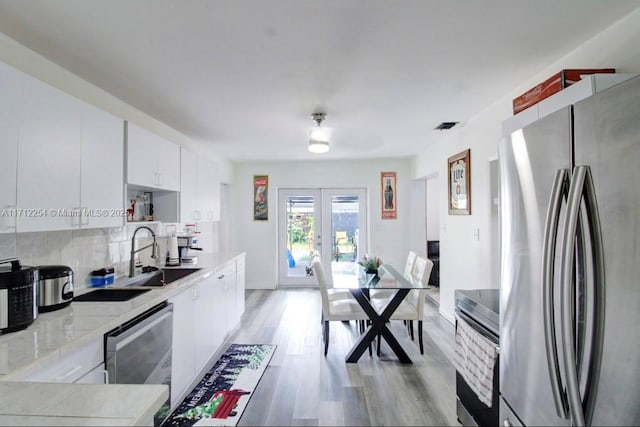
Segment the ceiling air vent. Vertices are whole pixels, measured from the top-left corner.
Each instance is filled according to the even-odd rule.
[[[435,129],[436,130],[446,130],[450,129],[460,122],[442,122],[442,123],[438,125]]]

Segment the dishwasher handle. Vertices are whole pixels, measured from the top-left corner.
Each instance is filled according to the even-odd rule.
[[[173,304],[166,302],[158,305],[105,334],[105,352],[107,353],[116,351],[125,346],[167,318],[173,316]],[[106,354],[104,359],[107,360]]]

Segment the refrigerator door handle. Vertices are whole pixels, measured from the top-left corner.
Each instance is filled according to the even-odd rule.
[[[594,296],[592,341],[588,364],[588,373],[583,406],[587,425],[591,425],[591,421],[594,409],[603,349],[605,309],[605,277],[604,246],[600,218],[597,203],[596,192],[590,168],[586,166],[578,166],[586,169],[584,198],[587,213],[589,232],[591,239],[591,246],[594,271],[593,287],[592,291]]]
[[[572,424],[577,427],[585,426],[585,412],[590,420],[594,405],[602,350],[604,311],[604,258],[602,237],[593,181],[589,166],[575,166],[568,197],[568,207],[565,223],[561,254],[561,329],[566,385]],[[573,316],[573,279],[575,264],[575,247],[577,236],[581,204],[584,195],[593,255],[595,276],[594,281],[595,305],[593,315],[594,324],[588,375],[588,380],[584,404],[580,392],[578,374],[578,366],[575,344],[575,328]]]
[[[564,169],[558,169],[555,174],[551,190],[551,194],[545,221],[542,254],[542,292],[545,345],[552,392],[557,414],[561,418],[567,418],[569,414],[567,400],[563,388],[560,373],[554,313],[554,266],[557,232],[563,197],[568,179],[568,171]]]

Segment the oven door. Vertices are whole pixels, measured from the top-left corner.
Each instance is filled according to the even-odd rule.
[[[492,394],[492,403],[491,408],[482,402],[468,384],[460,373],[456,371],[456,410],[458,419],[463,426],[497,426],[499,421],[499,353],[493,369]],[[456,308],[455,313],[475,330],[480,333],[494,343],[499,345],[499,338],[463,311]]]
[[[173,305],[165,302],[145,312],[115,329],[105,334],[105,363],[110,383],[117,384],[162,384],[171,385],[172,326],[173,318]],[[156,414],[155,421],[158,425],[168,414],[170,397],[161,410]]]

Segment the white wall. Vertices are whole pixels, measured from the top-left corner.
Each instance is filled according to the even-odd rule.
[[[439,240],[440,234],[440,212],[439,207],[440,203],[439,188],[439,176],[433,176],[426,179],[426,230],[427,240]]]
[[[640,73],[640,10],[638,10],[542,70],[532,70],[532,77],[514,89],[458,128],[454,128],[447,139],[431,146],[415,157],[413,165],[414,179],[435,174],[446,178],[447,158],[467,148],[471,148],[471,182],[472,212],[471,216],[447,215],[447,179],[439,179],[440,221],[440,313],[449,320],[453,321],[454,289],[499,288],[499,283],[491,279],[491,265],[497,255],[491,248],[491,238],[497,238],[491,235],[491,203],[489,158],[495,156],[501,131],[501,122],[512,115],[512,99],[560,70],[567,68],[597,68],[614,67],[620,73]],[[479,230],[479,240],[474,240],[474,229]]]
[[[333,160],[324,160],[300,162],[255,162],[234,164],[234,176],[233,194],[235,210],[235,237],[232,241],[232,250],[242,250],[247,252],[246,287],[250,289],[273,288],[277,285],[277,188],[291,188],[366,187],[368,191],[368,228],[375,231],[370,232],[368,252],[379,256],[386,262],[391,262],[403,267],[409,245],[410,222],[409,215],[409,182],[411,161],[407,159],[390,159],[386,160],[341,161]],[[381,171],[397,171],[397,182],[398,220],[381,220],[380,175]],[[253,175],[269,175],[269,220],[265,222],[253,222]]]
[[[413,180],[409,182],[410,193],[409,208],[410,222],[409,245],[409,249],[422,257],[426,257],[426,238],[427,234],[426,227],[426,205],[425,201],[426,187],[426,181],[421,179],[419,180]]]

